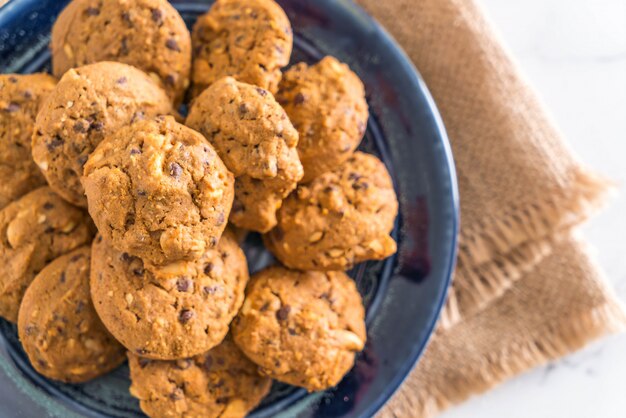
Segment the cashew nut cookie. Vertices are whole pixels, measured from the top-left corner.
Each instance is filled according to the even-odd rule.
[[[3,273],[0,277],[0,316],[12,322],[17,321],[19,307],[24,293],[35,277],[49,262],[91,241],[94,229],[87,213],[69,204],[52,191],[49,187],[41,187],[23,196],[0,211],[0,263],[3,267]]]
[[[159,117],[153,120],[143,120],[121,129],[106,138],[93,153],[85,166],[83,181],[89,205],[89,210],[100,233],[117,249],[138,257],[153,264],[161,265],[184,259],[189,260],[197,258],[216,245],[224,230],[231,209],[234,192],[234,179],[213,148],[201,134],[176,122],[172,117]]]
[[[14,200],[35,189],[46,184],[44,177],[32,159],[31,146],[31,139],[36,116],[44,99],[48,96],[56,84],[56,79],[46,74],[41,73],[28,75],[14,74],[0,74],[0,210]]]
[[[132,353],[128,352],[131,382],[130,393],[139,400],[142,411],[152,418],[175,418],[179,417],[190,418],[244,418],[248,412],[255,408],[271,389],[271,379],[261,376],[258,372],[258,367],[246,358],[229,336],[223,342],[206,353],[191,358],[173,361],[151,360],[139,357]]]
[[[33,137],[32,149],[34,160],[42,171],[52,189],[71,203],[80,206],[86,207],[87,203],[80,180],[83,173],[83,167],[91,153],[102,139],[121,127],[141,118],[172,113],[172,107],[164,91],[142,71],[125,64],[110,62],[99,62],[66,72],[41,108],[36,120]]]
[[[188,86],[191,67],[191,38],[183,20],[177,11],[165,0],[73,0],[61,13],[53,26],[51,43],[53,71],[59,78],[69,69],[102,61],[116,61],[134,66],[151,75],[167,92],[170,98],[177,103],[181,102],[185,91]]]
[[[249,278],[245,256],[232,235],[227,231],[219,242],[218,247],[207,251],[196,261],[181,261],[161,267],[145,266],[141,259],[116,250],[99,236],[93,243],[91,274],[91,292],[95,308],[106,327],[128,350],[143,357],[168,360],[190,357],[207,351],[221,342],[228,332],[228,326],[243,302],[244,290]]]
[[[110,334],[101,322],[92,305],[89,287],[89,276],[91,247],[86,245],[54,260],[37,275],[25,293],[19,312],[18,321],[18,329],[20,340],[34,368],[40,373],[48,378],[73,383],[84,382],[104,374],[123,363],[126,350]]]
[[[237,226],[258,231],[265,232],[275,226],[275,213],[283,199],[295,188],[302,175],[302,169],[297,152],[298,134],[281,107],[270,92],[259,87],[237,81],[231,77],[225,77],[214,83],[195,99],[185,124],[202,133],[214,146],[226,165],[237,178],[235,198],[237,202],[231,220]]]
[[[232,327],[233,340],[249,358],[260,366],[261,373],[277,380],[313,391],[323,390],[336,385],[353,366],[356,353],[364,348],[366,333],[362,300],[352,279],[342,272],[301,272],[277,266],[268,268],[253,276],[248,287],[244,304]]]
[[[193,28],[192,35],[193,54],[192,81],[192,94],[195,98],[210,85],[225,76],[231,76],[240,81],[252,84],[275,93],[281,78],[281,68],[289,64],[293,43],[293,35],[291,25],[286,15],[279,5],[272,0],[218,0],[207,13],[199,17]]]
[[[363,83],[350,68],[333,57],[327,56],[315,65],[309,66],[304,63],[297,64],[284,73],[276,98],[285,109],[291,121],[300,134],[298,149],[299,155],[304,168],[304,176],[301,182],[308,182],[326,172],[333,170],[350,157],[361,141],[366,129],[368,117],[368,110]]]
[[[283,206],[278,212],[278,225],[263,238],[269,250],[287,267],[304,270],[345,270],[362,261],[373,259],[383,259],[396,252],[396,243],[390,236],[398,210],[398,203],[390,176],[382,162],[373,155],[357,152],[335,170],[322,175],[306,185],[302,185],[283,202]]]

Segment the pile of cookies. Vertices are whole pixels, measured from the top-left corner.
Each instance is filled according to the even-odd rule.
[[[196,22],[191,35],[177,11],[165,0],[73,0],[61,14],[53,28],[51,44],[53,75],[0,75],[0,257],[4,270],[0,278],[0,316],[17,324],[21,342],[35,369],[46,377],[67,382],[83,382],[107,373],[129,358],[132,394],[139,399],[142,410],[151,417],[244,417],[269,392],[272,379],[316,391],[335,386],[349,370],[366,340],[363,303],[353,281],[344,272],[358,262],[389,257],[397,248],[390,235],[399,205],[385,165],[374,156],[356,151],[367,127],[368,111],[363,84],[348,66],[329,56],[314,65],[297,64],[282,73],[290,58],[294,36],[286,13],[272,0],[219,0]],[[246,258],[237,240],[243,230],[259,232],[278,262],[250,278]],[[190,103],[186,119],[176,112],[180,104]]]

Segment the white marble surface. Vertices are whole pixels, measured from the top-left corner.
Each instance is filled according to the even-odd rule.
[[[589,164],[617,181],[620,191],[611,201],[610,206],[582,228],[597,251],[597,257],[622,300],[626,302],[626,0],[479,0],[512,53],[550,111],[572,147]],[[443,418],[552,418],[557,417],[580,418],[626,418],[626,334],[603,340],[567,358],[525,374],[444,414]]]

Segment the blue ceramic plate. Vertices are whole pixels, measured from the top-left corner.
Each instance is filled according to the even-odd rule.
[[[354,368],[337,387],[324,393],[312,394],[287,385],[275,384],[269,397],[252,413],[252,417],[371,417],[394,392],[422,353],[443,304],[454,264],[458,218],[458,201],[452,157],[443,126],[433,101],[413,66],[387,33],[363,11],[348,0],[279,0],[288,15],[295,31],[295,49],[292,61],[315,62],[328,53],[349,64],[365,83],[371,116],[361,149],[380,156],[392,174],[400,201],[400,213],[393,235],[398,240],[399,253],[382,262],[369,262],[356,266],[350,273],[357,283],[367,307],[368,341]],[[123,366],[111,374],[86,384],[71,385],[52,382],[36,374],[29,364],[18,342],[14,325],[1,321],[0,329],[0,417],[143,417],[138,404],[128,393],[128,369]],[[57,15],[68,1],[57,0],[11,0],[0,12],[0,71],[25,73],[48,70],[50,55],[47,49],[51,27]],[[260,244],[259,237],[252,235],[244,245],[252,270],[257,270],[271,260]],[[210,1],[182,1],[172,1],[191,28],[197,16],[209,9]]]

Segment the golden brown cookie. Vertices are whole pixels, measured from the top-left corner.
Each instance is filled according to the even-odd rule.
[[[214,146],[226,165],[237,177],[236,196],[237,203],[230,220],[236,225],[248,229],[265,232],[275,225],[275,213],[282,201],[296,186],[302,175],[302,169],[296,148],[298,141],[298,135],[284,111],[267,90],[226,77],[219,80],[213,84],[194,100],[186,124],[202,133]]]
[[[87,203],[80,180],[87,158],[97,145],[105,136],[134,121],[172,112],[172,107],[164,91],[160,88],[144,73],[129,65],[111,62],[102,62],[67,71],[42,107],[37,117],[33,139],[33,158],[43,172],[51,188],[71,203],[86,207]]]
[[[84,382],[104,374],[120,365],[125,359],[125,349],[109,333],[99,319],[92,305],[89,288],[90,246],[84,246],[54,260],[37,275],[25,293],[19,312],[18,321],[18,329],[20,340],[34,368],[43,375],[49,378],[73,383]]]
[[[363,83],[348,67],[329,55],[313,66],[301,63],[294,66],[284,73],[276,98],[285,109],[290,119],[300,134],[298,149],[299,155],[304,168],[304,176],[301,182],[308,182],[322,174],[336,168],[348,158],[358,146],[365,132],[368,118],[368,110]]]
[[[150,418],[175,418],[179,417],[192,418],[244,418],[261,400],[270,390],[271,382],[269,378],[259,375],[257,366],[245,357],[228,336],[223,342],[206,353],[191,358],[174,361],[150,360],[128,353],[130,372],[132,384],[130,390],[131,394],[139,399],[141,408]]]
[[[72,0],[61,13],[53,26],[51,43],[53,71],[60,78],[68,69],[103,61],[113,61],[125,63],[136,67],[150,74],[164,87],[171,99],[178,103],[182,100],[185,90],[188,86],[191,66],[191,42],[190,35],[183,20],[176,10],[166,0]]]
[[[272,0],[218,0],[206,14],[199,17],[192,31],[193,56],[192,79],[193,85],[192,92],[194,97],[198,95],[207,87],[224,76],[231,76],[240,81],[252,84],[275,93],[281,77],[280,69],[288,64],[292,52],[293,34],[289,20],[279,5]]]
[[[9,203],[36,188],[45,185],[45,180],[32,158],[31,149],[31,139],[36,116],[44,99],[49,95],[57,82],[54,78],[46,74],[32,74],[28,75],[12,74],[1,74],[0,79],[0,209],[4,208]]]
[[[104,324],[115,337],[131,351],[144,357],[167,360],[189,357],[205,352],[220,343],[228,332],[228,326],[243,302],[244,290],[248,280],[248,272],[245,256],[232,235],[227,231],[216,248],[208,251],[195,261],[182,261],[162,267],[151,267],[144,265],[140,259],[114,249],[104,240],[97,238],[93,246],[91,276],[91,291],[95,307]]]
[[[398,210],[398,203],[390,176],[382,162],[374,156],[357,151],[350,158],[334,171],[323,174],[308,184],[302,185],[286,199],[278,213],[278,225],[263,238],[268,248],[285,266],[303,270],[345,270],[357,263],[371,259],[383,259],[396,252],[396,243],[390,236]]]
[[[276,266],[267,269],[253,276],[247,289],[245,302],[232,327],[232,331],[235,342],[249,358],[260,366],[260,372],[282,382],[303,387],[311,391],[322,390],[336,385],[353,366],[356,353],[363,349],[366,338],[364,310],[360,296],[353,281],[344,272],[300,272]]]
[[[206,250],[215,246],[224,230],[232,204],[234,191],[234,180],[211,145],[198,133],[178,123],[171,117],[160,117],[153,120],[140,121],[119,130],[105,139],[92,154],[85,166],[83,182],[88,200],[90,213],[99,231],[114,247],[151,263],[160,265],[184,259],[194,259],[201,256]]]
[[[27,194],[0,211],[0,263],[3,267],[3,273],[0,277],[0,316],[12,322],[17,321],[18,310],[24,293],[35,277],[49,262],[89,242],[93,235],[93,226],[86,212],[67,203],[57,195],[48,187],[42,187]]]

